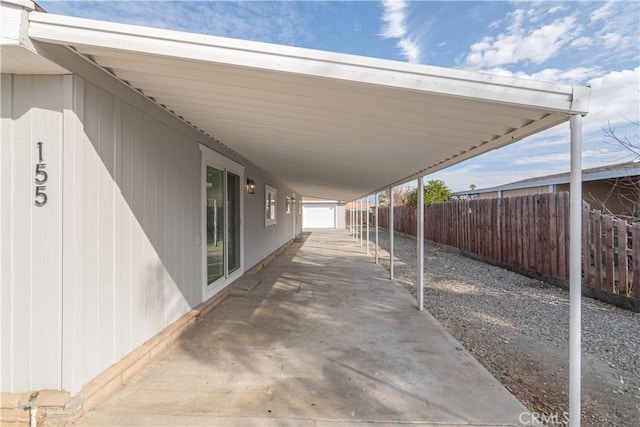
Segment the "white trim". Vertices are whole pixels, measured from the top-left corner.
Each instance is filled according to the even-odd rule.
[[[244,274],[244,184],[244,173],[245,167],[238,163],[216,152],[202,144],[199,144],[202,155],[201,186],[201,222],[199,242],[201,241],[202,301],[205,301],[213,296],[225,288]],[[240,236],[239,240],[240,248],[240,264],[238,269],[229,275],[228,270],[228,264],[225,258],[224,275],[219,279],[211,284],[208,283],[207,262],[206,221],[207,221],[206,208],[206,170],[207,166],[212,166],[225,171],[225,183],[224,187],[225,201],[227,196],[226,175],[227,171],[239,176],[240,182],[239,190],[240,212]],[[228,240],[225,238],[224,247],[225,257],[228,256]],[[225,233],[228,219],[225,211]]]
[[[278,207],[278,200],[277,189],[265,183],[264,188],[264,199],[265,203],[264,207],[265,219],[265,228],[273,226],[277,226],[277,221],[278,213],[277,215]],[[267,208],[267,204],[270,204],[271,200],[272,199],[268,198],[268,194],[273,194],[275,204],[273,212],[269,206],[269,212],[274,214],[272,218],[266,216]]]

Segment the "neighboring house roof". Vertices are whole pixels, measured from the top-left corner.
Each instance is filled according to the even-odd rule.
[[[520,189],[552,185],[567,184],[570,182],[570,172],[563,173],[531,178],[499,186],[480,189],[460,191],[452,194],[455,196],[470,195],[493,192]],[[582,182],[610,179],[640,175],[640,161],[629,162],[587,169],[582,170]]]
[[[322,51],[100,21],[30,11],[23,23],[22,34],[9,34],[3,47],[3,72],[19,72],[25,55],[50,58],[57,67],[42,72],[63,73],[58,66],[70,55],[81,55],[201,132],[208,145],[222,144],[283,181],[298,193],[330,199],[353,200],[437,171],[565,122],[572,114],[583,115],[589,111],[590,89],[586,87],[551,83]]]

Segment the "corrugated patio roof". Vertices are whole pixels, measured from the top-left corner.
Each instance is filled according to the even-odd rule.
[[[349,200],[431,173],[567,121],[571,114],[588,113],[590,90],[584,87],[539,82],[436,67],[203,35],[97,21],[31,11],[28,37],[41,42],[70,46],[177,116],[279,178],[303,195],[342,200]]]

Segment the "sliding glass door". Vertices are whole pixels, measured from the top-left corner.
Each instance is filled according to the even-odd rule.
[[[227,269],[228,273],[232,273],[236,271],[240,268],[240,248],[241,244],[240,239],[240,195],[241,189],[239,176],[227,171],[227,226],[228,246]]]
[[[203,157],[204,189],[203,193],[205,210],[203,225],[206,245],[204,249],[205,271],[204,277],[206,278],[203,299],[210,297],[242,274],[242,240],[243,236],[242,221],[242,182],[243,168],[236,163],[208,149],[203,148]]]
[[[225,197],[224,184],[225,172],[207,165],[206,198],[206,225],[207,247],[207,283],[211,284],[225,275],[225,216],[224,201]]]

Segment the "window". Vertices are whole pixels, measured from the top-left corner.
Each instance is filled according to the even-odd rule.
[[[287,214],[291,214],[291,212],[292,202],[291,197],[287,196],[286,199],[286,208],[285,213]]]
[[[275,226],[277,221],[277,190],[270,186],[265,184],[265,228],[271,226]]]

